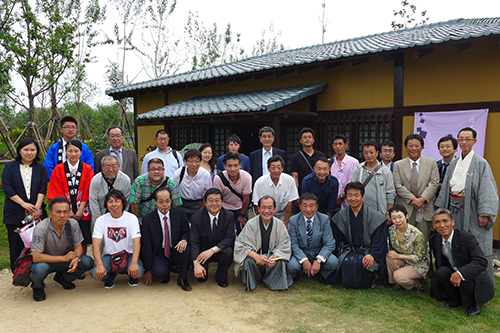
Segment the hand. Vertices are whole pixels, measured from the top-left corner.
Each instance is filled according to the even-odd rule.
[[[206,271],[204,267],[197,261],[195,261],[194,264],[194,276],[197,278],[204,278],[206,275]]]
[[[73,273],[76,269],[78,266],[80,259],[76,257],[75,258],[71,260],[69,267],[70,268],[66,271],[69,273]]]
[[[450,278],[450,282],[456,287],[459,287],[462,280],[460,274],[458,272],[453,272]]]
[[[24,202],[21,206],[31,214],[32,214],[37,210],[36,206],[30,203],[26,202]]]
[[[484,216],[479,216],[478,219],[478,223],[480,227],[485,227],[488,223],[488,217]]]
[[[270,259],[277,258],[277,256],[276,255],[272,255],[269,259],[270,260],[267,260],[267,266],[270,268],[274,267],[275,264],[276,266],[276,260],[272,260],[272,262]]]
[[[310,276],[314,276],[319,272],[321,268],[321,264],[317,261],[315,260],[312,265],[310,272]]]
[[[268,258],[264,255],[257,255],[256,258],[254,258],[258,266],[259,265],[266,265],[268,261]]]
[[[63,257],[65,262],[67,261],[71,261],[76,257],[76,253],[74,251],[70,251],[63,256],[65,257]]]
[[[385,217],[387,217],[386,226],[390,226],[392,223],[392,221],[389,214],[386,214]]]
[[[418,198],[414,197],[411,202],[412,205],[417,209],[425,210],[425,198],[422,197]]]
[[[288,230],[289,222],[289,218],[287,218],[283,220],[283,222]]]
[[[78,221],[80,220],[83,215],[83,210],[78,210],[74,216],[73,218],[77,220]]]
[[[95,273],[96,275],[96,279],[101,280],[104,278],[107,273],[107,272],[103,265],[101,264],[102,265],[98,265],[97,264]]]
[[[306,259],[302,264],[304,273],[309,277],[310,277],[310,273],[311,271],[312,265],[310,261]]]
[[[129,267],[128,271],[128,275],[134,277],[132,278],[137,278],[139,274],[139,267],[137,263],[138,262],[132,262]]]
[[[364,256],[362,261],[365,269],[371,268],[373,266],[374,260],[373,256],[369,254],[368,254]]]
[[[438,186],[437,192],[438,190],[438,193],[441,189],[442,185],[442,183],[439,183]]]
[[[336,205],[339,209],[341,206],[341,204],[343,200],[342,200],[340,196],[341,195],[337,196]]]
[[[145,272],[144,277],[144,282],[146,286],[151,286],[152,284],[153,276],[151,271],[147,271],[149,272]]]
[[[32,214],[32,220],[35,220],[39,218],[41,214],[41,210],[37,208],[36,208],[34,212]]]
[[[237,223],[240,223],[240,228],[244,228],[242,227],[246,224],[247,220],[246,217],[240,215],[237,220]]]
[[[203,264],[209,259],[211,258],[214,253],[214,252],[211,248],[207,250],[200,253],[196,260],[198,263]]]
[[[180,253],[183,253],[185,250],[187,246],[187,242],[186,240],[182,240],[173,248],[178,249],[176,250]]]
[[[390,260],[401,259],[399,254],[398,253],[394,251],[390,251],[387,255],[387,258],[392,259]]]

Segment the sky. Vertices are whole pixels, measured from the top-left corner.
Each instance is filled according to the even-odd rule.
[[[172,16],[171,29],[175,34],[182,34],[190,10],[199,14],[199,21],[203,21],[205,26],[211,26],[215,21],[220,29],[231,23],[232,32],[241,34],[242,46],[250,55],[252,47],[261,36],[262,29],[268,29],[272,22],[275,32],[281,32],[279,42],[289,49],[321,44],[321,36],[320,18],[323,12],[321,5],[324,0],[254,0],[250,1],[228,0],[178,0],[177,6]],[[342,0],[326,0],[325,17],[328,23],[325,35],[325,43],[391,31],[391,23],[394,19],[393,10],[401,8],[401,0]],[[428,24],[462,18],[500,17],[500,0],[409,0],[410,3],[416,5],[418,13],[427,9]],[[100,92],[90,104],[100,103],[107,104],[112,99],[105,95],[106,85],[104,78],[105,66],[111,60],[116,60],[116,46],[102,46],[92,51],[98,62],[88,65],[89,78],[100,86]],[[126,63],[126,71],[129,78],[135,78],[134,82],[146,81],[150,79],[141,69],[142,65],[139,59],[131,53]],[[107,21],[103,28],[110,33],[116,17],[108,4]],[[187,68],[182,68],[179,72],[185,72]]]

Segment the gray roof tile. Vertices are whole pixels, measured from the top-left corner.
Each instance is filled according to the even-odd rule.
[[[255,57],[231,63],[224,64],[205,69],[197,70],[149,81],[137,83],[107,90],[106,94],[111,95],[151,88],[166,87],[174,85],[200,81],[211,78],[217,78],[265,70],[276,69],[317,62],[332,60],[373,53],[377,53],[447,42],[492,35],[500,35],[500,18],[484,18],[482,19],[459,19],[406,29],[393,31],[319,45],[312,46]]]
[[[170,105],[138,115],[136,119],[143,120],[148,120],[181,117],[207,115],[213,114],[242,112],[271,111],[293,103],[323,91],[327,89],[328,83],[319,83],[311,85],[254,91],[212,96],[200,96]]]

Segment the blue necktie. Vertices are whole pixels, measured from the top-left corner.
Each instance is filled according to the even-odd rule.
[[[306,228],[307,234],[307,246],[310,247],[312,241],[313,231],[313,224],[311,220],[307,220]]]
[[[217,228],[217,219],[218,218],[214,217],[212,227],[212,238],[215,239],[215,236]]]

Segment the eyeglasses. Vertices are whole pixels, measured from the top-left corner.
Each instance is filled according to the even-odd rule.
[[[114,170],[118,169],[120,167],[117,165],[113,165],[109,166],[105,166],[104,165],[103,170],[107,170],[105,171],[113,169]]]
[[[186,163],[191,164],[199,164],[202,162],[199,160],[193,160],[195,161],[191,160],[187,160]]]
[[[79,127],[72,125],[74,126],[64,126],[61,128],[68,130],[68,129],[72,129],[73,130],[78,128]]]
[[[117,138],[121,138],[124,136],[120,134],[116,134],[118,135],[109,135],[109,138],[113,139]]]
[[[474,139],[472,138],[458,138],[457,141],[460,142],[467,142],[474,141]]]
[[[159,204],[169,204],[171,203],[171,199],[167,199],[165,200],[157,200],[156,202]]]
[[[209,199],[206,201],[210,204],[217,203],[217,204],[221,203],[221,199]]]
[[[154,168],[151,168],[147,170],[150,171],[154,173],[155,172],[159,172],[164,171],[164,168],[156,168],[158,169]]]
[[[169,138],[156,138],[156,141],[163,142],[168,142],[169,140]]]

